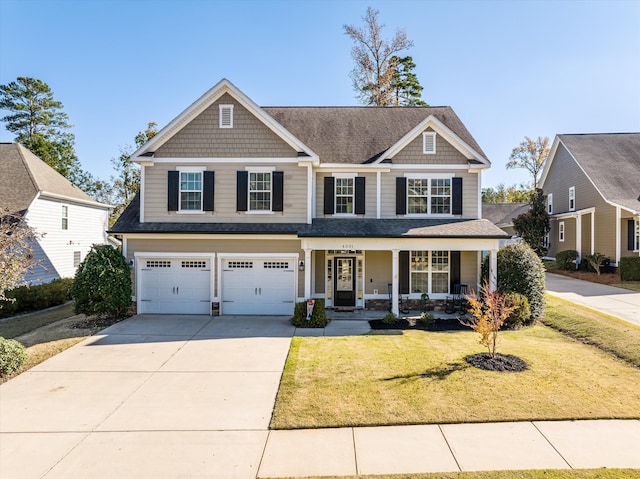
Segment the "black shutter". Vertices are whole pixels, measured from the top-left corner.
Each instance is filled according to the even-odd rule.
[[[365,177],[355,177],[355,214],[361,215],[365,215]]]
[[[247,211],[248,191],[248,171],[237,171],[237,211]]]
[[[632,251],[634,250],[635,242],[635,223],[633,219],[629,219],[631,220],[628,220],[628,250]]]
[[[409,287],[409,251],[399,251],[399,294],[410,294]]]
[[[203,211],[214,211],[214,194],[215,172],[211,171],[204,171],[203,192]]]
[[[335,180],[333,177],[328,176],[324,178],[324,214],[329,215],[334,214],[334,202]]]
[[[274,171],[272,174],[273,195],[272,200],[272,211],[283,211],[283,183],[284,173],[281,171]]]
[[[453,286],[456,284],[460,284],[461,280],[461,255],[460,251],[450,251],[450,292],[453,292]]]
[[[463,182],[461,177],[453,177],[452,180],[452,215],[463,215],[463,193],[462,184]]]
[[[396,177],[396,215],[405,215],[407,211],[407,194],[406,187],[407,183],[405,177]]]
[[[179,171],[168,171],[168,211],[178,211],[179,187]]]

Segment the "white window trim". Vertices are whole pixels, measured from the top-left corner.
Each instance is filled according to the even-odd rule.
[[[569,211],[575,211],[576,207],[576,203],[575,186],[573,186],[569,188]],[[572,204],[573,201],[573,206]]]
[[[559,222],[559,228],[558,232],[559,236],[559,242],[564,242],[565,240],[565,223],[566,222],[563,221]]]
[[[178,210],[175,214],[183,214],[187,215],[200,214],[206,214],[203,210],[204,182],[204,175],[202,174],[201,181],[200,210],[182,210],[181,185],[181,173],[191,173],[196,172],[202,173],[208,169],[205,167],[183,166],[179,167],[176,167],[176,169],[179,173],[178,184]]]
[[[247,209],[246,214],[263,215],[269,215],[274,214],[273,209],[273,172],[276,171],[276,167],[268,166],[270,167],[259,167],[249,166],[244,169],[248,172],[247,197]],[[270,197],[270,205],[269,210],[250,210],[251,201],[250,178],[251,173],[270,173],[271,175],[270,186],[271,184]]]
[[[65,204],[64,204],[62,205],[61,206],[61,221],[60,225],[62,231],[68,231],[69,229],[69,206]],[[66,228],[63,222],[66,218]]]
[[[359,175],[356,173],[332,173],[332,177],[336,179],[352,179],[353,181],[352,197],[353,211],[352,213],[337,213],[337,199],[338,195],[337,192],[337,188],[335,188],[334,193],[334,214],[331,216],[342,217],[350,217],[355,216],[355,178]]]
[[[233,110],[235,105],[231,104],[220,104],[219,107],[219,128],[233,128],[234,118]],[[228,124],[223,124],[223,110],[225,110],[228,109],[229,111],[230,119],[230,123]]]
[[[426,218],[424,217],[437,218],[446,218],[455,216],[451,213],[431,213],[431,179],[450,179],[450,184],[451,194],[449,195],[450,201],[450,212],[452,209],[452,201],[453,195],[452,186],[453,184],[452,179],[454,175],[443,173],[432,174],[424,173],[405,173],[404,176],[407,180],[407,190],[406,194],[407,210],[405,217]],[[428,180],[428,188],[427,201],[429,212],[425,213],[408,213],[409,205],[409,195],[408,180],[415,179]]]
[[[423,132],[422,137],[423,135],[423,153],[426,154],[436,154],[436,132]],[[428,136],[432,138],[433,145],[433,149],[428,151],[427,146],[427,140]]]
[[[553,194],[551,193],[549,193],[547,197],[547,213],[549,214],[553,214]]]
[[[418,298],[424,293],[413,292],[412,277],[412,273],[427,274],[427,280],[428,290],[427,295],[445,296],[450,294],[451,263],[451,251],[447,250],[426,250],[427,254],[427,271],[415,271],[411,269],[413,253],[419,250],[409,250],[409,292],[410,298]],[[448,267],[447,272],[447,293],[432,293],[433,286],[432,277],[433,273],[432,254],[435,251],[445,251],[447,254],[447,263]],[[440,274],[437,271],[436,274]]]

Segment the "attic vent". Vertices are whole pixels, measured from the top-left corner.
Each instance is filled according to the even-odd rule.
[[[423,154],[436,154],[436,132],[424,132],[423,135]]]
[[[219,105],[219,128],[233,128],[233,105]]]

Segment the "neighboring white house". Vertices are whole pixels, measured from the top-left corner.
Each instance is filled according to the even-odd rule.
[[[45,283],[61,277],[73,277],[78,266],[85,257],[93,244],[107,244],[107,233],[109,206],[97,202],[58,173],[24,147],[15,143],[0,143],[0,209],[8,208],[11,213],[23,215],[29,225],[42,235],[33,249],[38,264],[24,280],[32,284]]]

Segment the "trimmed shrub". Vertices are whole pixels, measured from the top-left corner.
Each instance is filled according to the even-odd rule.
[[[32,286],[21,286],[8,292],[6,296],[15,301],[4,301],[0,302],[0,317],[6,317],[25,312],[35,311],[62,304],[70,299],[70,289],[74,279],[68,278],[61,278],[48,283]]]
[[[578,257],[578,252],[575,250],[565,250],[557,253],[555,259],[556,265],[559,269],[566,270],[576,270],[576,261]]]
[[[531,313],[529,324],[542,317],[544,310],[544,302],[545,282],[544,278],[545,270],[543,263],[534,251],[524,242],[507,245],[499,249],[497,255],[498,269],[497,276],[498,290],[504,294],[515,292],[523,295],[528,299]],[[489,256],[483,258],[482,271],[483,278],[488,278],[488,264]]]
[[[608,273],[612,271],[611,264],[611,260],[600,253],[597,253],[593,255],[585,255],[581,260],[579,265],[579,269],[584,271],[591,272],[595,272],[599,274],[604,273]],[[595,265],[599,266],[597,271]]]
[[[28,356],[23,345],[17,341],[12,339],[7,339],[0,337],[0,377],[6,376],[18,371],[27,360]]]
[[[296,303],[293,317],[291,321],[294,326],[304,328],[325,328],[329,321],[326,315],[324,301],[323,299],[314,299],[315,302],[313,311],[310,320],[307,320],[307,302],[305,301]]]
[[[398,316],[397,316],[392,312],[388,312],[382,319],[383,323],[388,324],[394,324],[398,322],[399,320]]]
[[[518,293],[506,293],[506,300],[507,304],[515,308],[504,321],[505,326],[511,329],[518,329],[531,323],[531,311],[527,297]]]
[[[619,263],[620,279],[624,281],[640,281],[640,257],[621,257]]]
[[[71,295],[75,302],[75,312],[90,315],[96,315],[100,317],[122,317],[126,315],[131,303],[131,279],[129,267],[124,256],[110,245],[94,245],[84,260],[78,268],[71,291]]]

